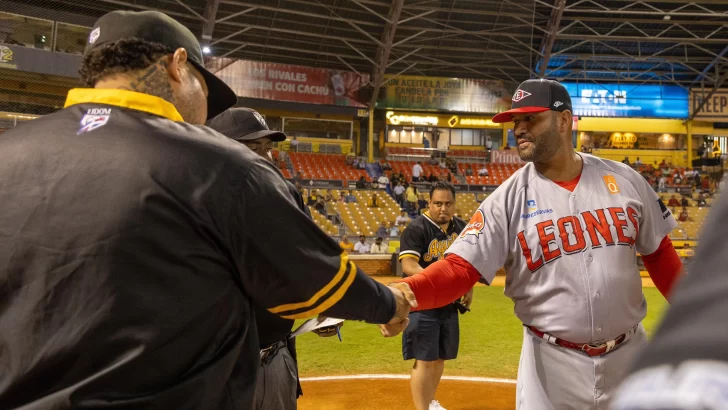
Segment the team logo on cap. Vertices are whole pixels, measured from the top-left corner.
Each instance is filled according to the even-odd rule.
[[[266,122],[264,118],[257,112],[253,112],[253,114],[260,124],[266,129],[268,129],[267,123]]]
[[[516,92],[513,96],[512,101],[514,102],[518,102],[532,95],[532,94],[527,92],[520,89],[516,91]]]
[[[100,27],[98,27],[96,28],[90,32],[88,41],[90,45],[91,44],[94,44],[98,39],[100,35]]]
[[[463,238],[469,235],[475,236],[477,238],[481,234],[482,234],[485,227],[484,214],[482,210],[478,209],[473,216],[468,224],[461,233],[460,237]]]

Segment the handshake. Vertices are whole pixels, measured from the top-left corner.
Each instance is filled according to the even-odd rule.
[[[388,288],[392,293],[395,299],[396,307],[396,311],[394,316],[386,325],[380,325],[380,332],[385,337],[393,337],[399,335],[406,328],[409,323],[408,315],[411,309],[418,306],[415,296],[408,284],[399,282],[390,284]]]

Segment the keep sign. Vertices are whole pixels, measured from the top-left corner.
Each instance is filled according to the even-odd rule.
[[[707,98],[711,89],[692,88],[690,94],[690,115],[696,112],[701,103],[705,100],[705,103],[695,117],[696,120],[724,122],[728,121],[728,89],[720,89],[715,93]]]

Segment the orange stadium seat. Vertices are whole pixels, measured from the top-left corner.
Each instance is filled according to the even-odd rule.
[[[345,163],[345,155],[336,154],[296,153],[292,152],[289,155],[294,170],[294,174],[300,171],[304,178],[309,179],[341,180],[345,182],[358,180],[360,176],[364,176],[368,179],[368,175],[366,171],[353,168]]]

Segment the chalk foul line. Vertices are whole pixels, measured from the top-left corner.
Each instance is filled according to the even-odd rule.
[[[353,380],[370,379],[370,380],[383,379],[410,379],[410,375],[392,374],[359,374],[355,375],[328,376],[310,377],[304,377],[299,380],[306,382],[323,381]],[[516,380],[496,378],[476,377],[454,376],[443,376],[441,380],[463,381],[472,382],[493,383],[516,384]]]

